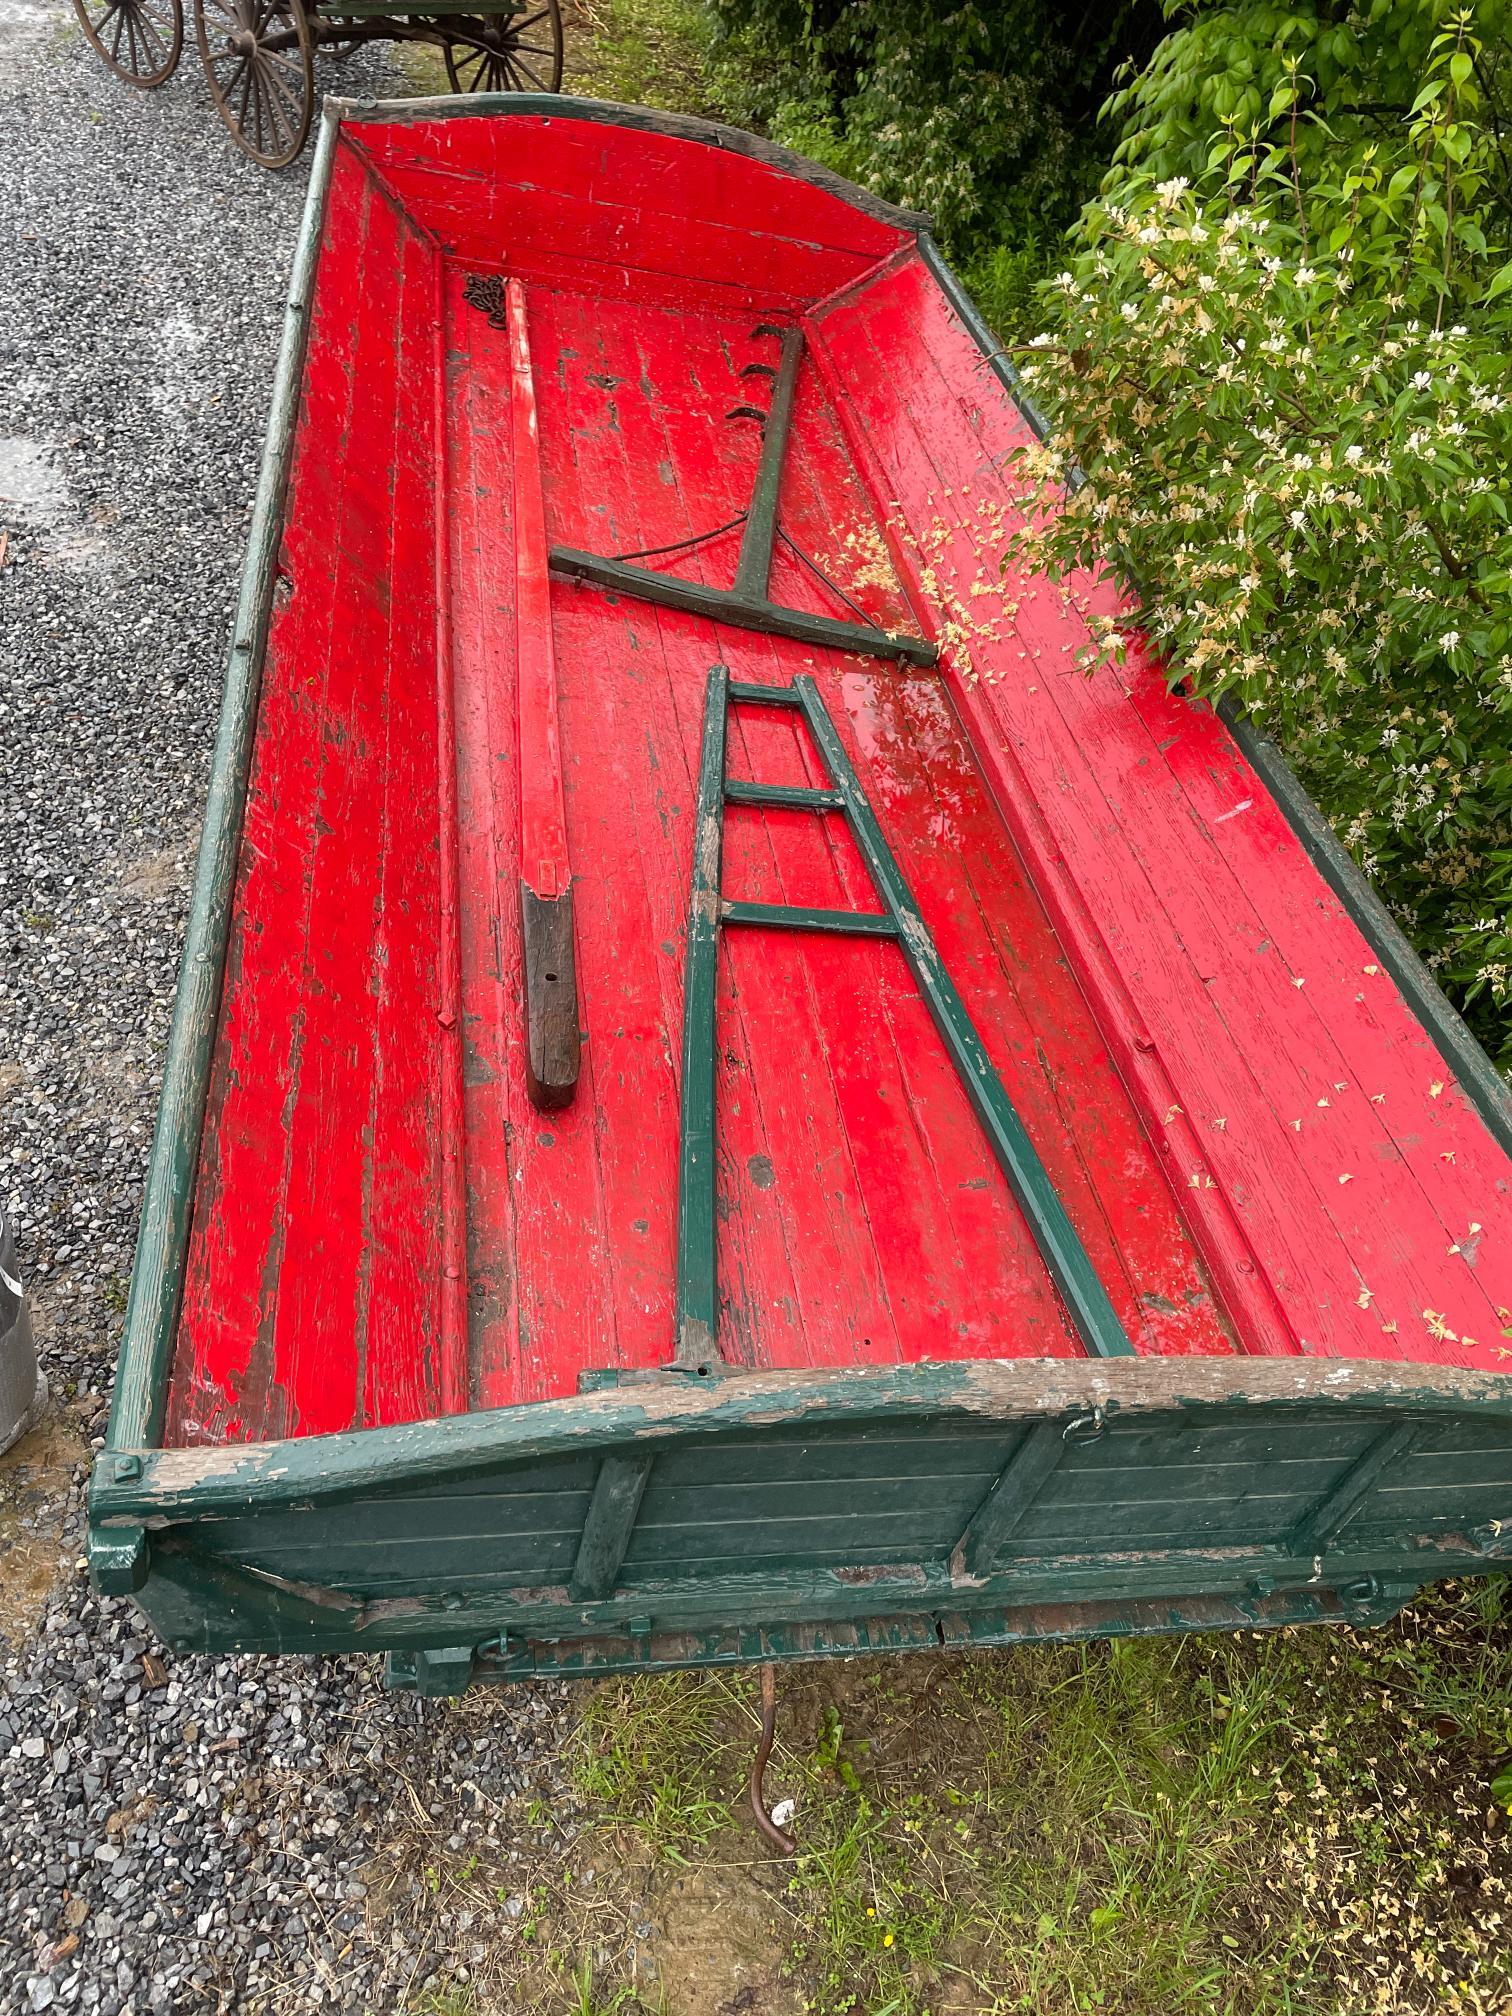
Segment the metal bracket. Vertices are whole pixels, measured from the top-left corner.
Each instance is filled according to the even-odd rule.
[[[468,277],[463,287],[463,298],[467,305],[484,314],[493,328],[506,332],[509,326],[503,277],[497,274],[473,274]]]

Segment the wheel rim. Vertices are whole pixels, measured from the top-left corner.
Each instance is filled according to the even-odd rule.
[[[451,88],[458,93],[495,92],[557,92],[560,87],[563,63],[563,35],[558,0],[529,0],[521,15],[468,19],[451,31],[444,48]]]
[[[300,0],[195,0],[196,39],[216,109],[238,145],[256,162],[271,169],[286,166],[299,155],[310,128],[314,97],[313,54],[307,18]]]
[[[155,88],[169,77],[176,66],[182,46],[183,21],[180,0],[73,0],[75,11],[89,43],[113,73],[140,88]]]

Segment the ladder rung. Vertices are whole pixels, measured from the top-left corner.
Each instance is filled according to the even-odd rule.
[[[750,925],[810,932],[896,938],[899,932],[892,918],[884,913],[870,913],[745,902],[726,902],[722,905],[721,920],[725,925]]]
[[[786,808],[815,810],[844,809],[845,799],[837,789],[767,785],[748,780],[726,779],[724,793],[727,802],[767,808]]]
[[[729,701],[755,705],[799,709],[803,704],[793,685],[771,686],[731,681],[728,688]]]

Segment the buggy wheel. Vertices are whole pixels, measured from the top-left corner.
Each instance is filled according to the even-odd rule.
[[[558,0],[527,0],[519,13],[485,17],[469,17],[447,26],[443,52],[453,93],[502,92],[557,92],[560,88],[563,64],[563,32]]]
[[[217,111],[238,146],[255,161],[268,168],[282,168],[298,157],[308,133],[314,106],[313,43],[303,0],[195,0],[195,29],[200,55]]]
[[[73,0],[75,12],[91,46],[115,75],[140,88],[152,89],[164,83],[175,69],[182,49],[183,19],[181,0]]]

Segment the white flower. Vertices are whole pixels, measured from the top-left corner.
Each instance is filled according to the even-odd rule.
[[[1131,323],[1137,320],[1138,314],[1137,304],[1126,302],[1121,305],[1120,313],[1123,319]]]
[[[1187,177],[1176,177],[1157,185],[1156,193],[1165,208],[1172,208],[1190,184]]]
[[[1440,650],[1447,653],[1453,651],[1460,643],[1460,632],[1452,629],[1445,632],[1438,641]]]
[[[1413,375],[1411,382],[1413,389],[1420,391],[1424,391],[1430,388],[1432,381],[1430,372],[1420,371]]]
[[[1364,448],[1358,444],[1352,444],[1344,450],[1344,460],[1351,464],[1358,464],[1364,457]]]
[[[1315,270],[1306,266],[1298,267],[1295,277],[1297,284],[1303,286],[1312,284],[1317,278]]]

